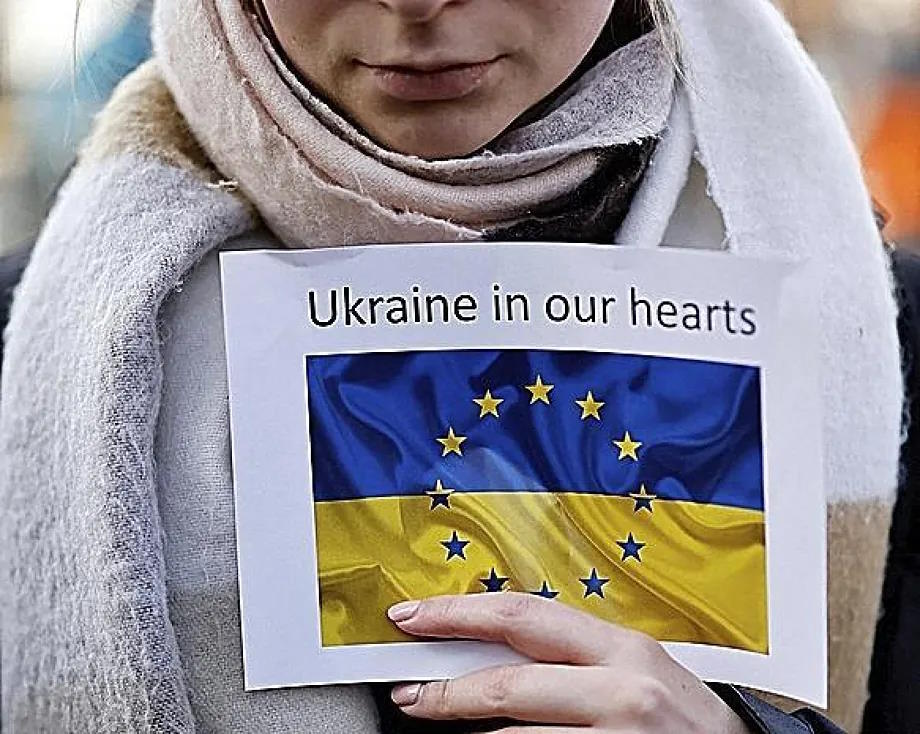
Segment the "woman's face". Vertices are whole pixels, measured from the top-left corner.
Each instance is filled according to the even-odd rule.
[[[267,16],[288,58],[313,86],[383,146],[404,153],[432,159],[468,155],[499,135],[521,114],[552,92],[574,71],[600,35],[615,0],[262,0]]]

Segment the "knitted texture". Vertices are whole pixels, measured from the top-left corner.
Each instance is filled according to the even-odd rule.
[[[825,484],[831,501],[893,501],[897,480],[902,390],[893,288],[887,257],[873,216],[871,198],[861,178],[859,158],[827,86],[775,8],[767,2],[744,3],[741,11],[733,0],[675,0],[691,85],[690,106],[700,159],[707,171],[711,195],[725,219],[729,251],[741,255],[810,259],[821,263],[819,280],[824,424]],[[731,49],[734,63],[726,64],[726,51]],[[860,440],[860,450],[852,450],[855,436]]]
[[[174,168],[164,177],[161,162],[135,156],[120,156],[108,164],[79,171],[66,185],[38,243],[15,302],[9,328],[0,402],[0,507],[3,703],[3,723],[12,732],[188,732],[194,727],[167,607],[161,529],[156,499],[152,445],[161,385],[156,319],[161,302],[203,253],[253,224],[245,206],[229,195],[205,187],[199,178]]]
[[[217,252],[210,253],[185,279],[180,290],[173,293],[160,314],[164,382],[156,437],[157,481],[165,543],[166,577],[170,608],[198,732],[231,732],[238,734],[377,734],[376,710],[365,686],[304,688],[250,692],[244,691],[231,471],[227,374],[221,311],[221,293]],[[276,239],[251,242],[258,247],[278,247]],[[227,245],[235,250],[250,245],[235,239]]]

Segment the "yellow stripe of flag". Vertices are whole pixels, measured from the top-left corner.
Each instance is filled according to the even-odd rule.
[[[646,632],[659,640],[710,644],[763,653],[768,652],[763,512],[752,510],[656,499],[652,511],[635,511],[636,503],[628,497],[544,493],[454,493],[449,506],[432,509],[429,497],[417,496],[319,502],[315,506],[323,646],[403,642],[409,640],[386,619],[386,609],[396,602],[444,594],[481,592],[492,569],[509,580],[504,590],[537,591],[544,585],[560,594],[556,599],[610,621]],[[597,594],[585,595],[592,570],[603,580],[603,599]],[[450,558],[446,545],[455,533],[464,542],[463,555]],[[630,537],[642,546],[638,557],[625,557],[623,545]]]

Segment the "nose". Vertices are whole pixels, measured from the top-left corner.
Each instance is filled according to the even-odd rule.
[[[462,0],[379,0],[380,4],[386,7],[392,12],[402,17],[408,22],[419,23],[425,23],[434,19],[446,6],[454,4]]]

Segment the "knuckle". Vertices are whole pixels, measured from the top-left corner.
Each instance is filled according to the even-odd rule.
[[[647,665],[657,662],[662,656],[666,655],[663,648],[659,642],[650,636],[640,632],[631,632],[629,637],[625,644],[628,653],[636,662]]]
[[[670,693],[665,684],[656,678],[648,676],[639,676],[634,679],[628,689],[623,691],[622,709],[623,713],[628,720],[641,728],[646,725],[658,719],[662,711],[671,701]]]
[[[437,681],[425,685],[422,690],[422,700],[426,703],[426,708],[441,716],[449,716],[452,711],[454,700],[451,681]]]
[[[526,619],[532,615],[534,611],[534,600],[530,595],[514,594],[504,594],[497,608],[495,614],[499,621],[509,626],[515,625]]]
[[[508,708],[513,699],[520,684],[521,674],[520,668],[510,666],[495,669],[488,683],[488,688],[485,692],[485,697],[491,712],[500,713]]]
[[[443,598],[430,599],[422,602],[417,615],[422,617],[430,624],[436,625],[439,629],[443,628],[448,635],[457,629],[457,620],[461,617],[458,600],[452,597],[441,597]]]
[[[451,597],[441,597],[429,600],[425,603],[428,608],[428,613],[433,617],[440,619],[449,619],[455,616],[457,607],[456,600]]]

